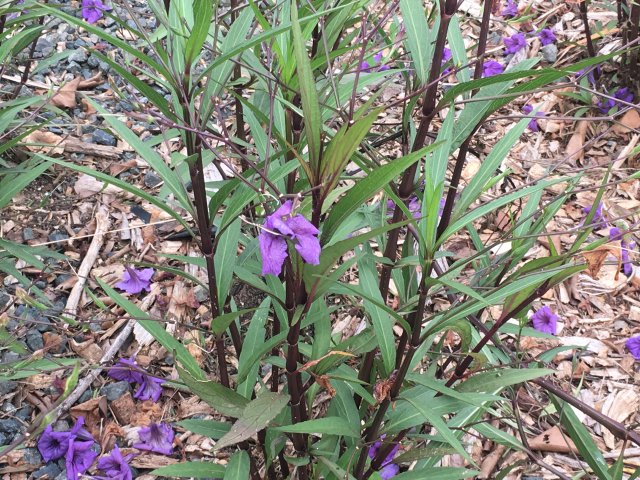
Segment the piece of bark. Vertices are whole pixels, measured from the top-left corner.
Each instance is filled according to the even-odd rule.
[[[63,143],[65,151],[71,153],[83,153],[88,155],[99,156],[105,158],[119,159],[124,151],[123,149],[118,147],[94,144],[84,142],[76,138],[71,137],[67,137]]]

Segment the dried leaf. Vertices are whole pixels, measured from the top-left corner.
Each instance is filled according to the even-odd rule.
[[[80,89],[85,89],[94,88],[98,86],[103,83],[102,78],[102,72],[99,71],[96,75],[85,80],[81,79],[77,88]]]
[[[75,94],[82,80],[80,76],[63,85],[51,99],[51,103],[55,106],[63,108],[75,108],[77,105]]]
[[[103,355],[103,351],[92,339],[81,343],[76,342],[74,339],[70,339],[70,345],[72,350],[86,360],[92,363],[99,363]]]
[[[614,395],[610,395],[605,402],[602,408],[602,413],[619,422],[623,422],[633,414],[637,412],[640,406],[640,398],[637,392],[632,389],[622,389]],[[613,449],[616,447],[616,438],[611,432],[605,429],[603,433],[604,442],[608,448]]]
[[[640,114],[634,109],[632,109],[627,112],[619,119],[619,123],[615,124],[612,128],[613,132],[618,133],[626,133],[632,130],[640,128]]]
[[[29,150],[51,156],[56,155],[61,155],[64,151],[64,142],[62,137],[46,130],[36,130],[24,138],[24,142]]]
[[[121,189],[113,185],[108,185],[87,174],[80,174],[73,188],[80,198],[84,199],[92,196],[100,192],[102,193],[114,195],[123,191]]]
[[[563,434],[558,426],[554,426],[536,437],[528,441],[531,450],[544,451],[562,453],[569,453],[573,452],[578,453],[576,446],[570,438],[565,434]]]
[[[565,149],[565,153],[569,161],[576,161],[581,160],[584,156],[584,143],[588,126],[588,123],[585,121],[579,121],[577,124],[576,130],[570,139]]]
[[[618,271],[619,271],[622,263],[621,252],[621,245],[619,241],[615,241],[599,247],[593,250],[583,252],[583,256],[584,256],[588,266],[589,273],[592,278],[597,279],[600,271],[607,257],[611,254],[618,259]],[[617,280],[619,273],[616,273],[615,279]]]

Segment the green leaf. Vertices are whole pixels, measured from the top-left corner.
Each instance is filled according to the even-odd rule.
[[[214,451],[217,451],[225,447],[236,444],[249,438],[267,426],[285,407],[289,401],[289,396],[272,392],[264,392],[245,407],[241,415],[231,428],[229,432],[216,443]]]
[[[229,326],[238,316],[249,313],[257,309],[254,308],[235,311],[220,315],[212,320],[211,325],[211,330],[214,335],[220,335],[226,331]]]
[[[164,347],[175,355],[179,363],[195,378],[204,379],[205,375],[196,361],[183,344],[166,331],[163,323],[149,318],[148,314],[112,288],[99,278],[96,278],[96,281],[109,297],[132,317]]]
[[[446,467],[428,467],[426,468],[418,469],[402,473],[394,477],[395,480],[458,480],[474,476],[481,472],[464,468]]]
[[[416,73],[421,85],[426,84],[429,78],[429,71],[433,53],[433,43],[431,40],[430,29],[425,16],[424,5],[421,0],[400,0],[400,8],[406,32],[408,49],[411,55]]]
[[[243,414],[245,407],[249,404],[249,400],[230,389],[216,382],[208,380],[199,380],[194,378],[190,373],[179,367],[177,368],[180,379],[188,386],[190,390],[214,409],[224,415],[237,418]]]
[[[185,51],[185,63],[190,66],[199,54],[206,40],[212,21],[212,16],[214,8],[214,0],[193,0],[194,24],[186,44]],[[217,9],[217,0],[215,6]]]
[[[579,452],[586,462],[593,470],[599,480],[613,480],[608,470],[608,465],[598,447],[585,427],[575,414],[571,406],[563,402],[553,394],[548,394],[560,415],[560,420],[562,424],[575,444]]]
[[[26,359],[0,364],[0,381],[19,380],[30,376],[57,369],[74,365],[78,360],[74,358],[62,358],[53,360],[47,359],[39,359],[35,360],[28,358]]]
[[[492,392],[506,387],[535,379],[547,375],[553,374],[555,370],[539,368],[519,369],[513,369],[507,368],[475,374],[459,385],[454,389],[460,392]]]
[[[212,420],[194,419],[187,419],[176,423],[178,425],[194,433],[201,435],[217,440],[223,436],[232,428],[230,423],[216,421]]]
[[[170,465],[153,470],[150,474],[158,476],[184,478],[188,477],[197,478],[222,478],[225,474],[225,466],[210,462],[202,462],[194,461],[192,462],[186,462]]]
[[[496,443],[504,445],[515,450],[522,450],[524,447],[518,438],[501,430],[489,423],[480,423],[473,426],[473,428],[484,437],[495,442]]]
[[[423,415],[425,423],[432,425],[443,439],[464,458],[470,463],[475,465],[475,463],[463,446],[443,420],[441,416],[433,411],[428,404],[420,404],[409,397],[401,396],[402,399],[412,404],[415,409]]]
[[[246,380],[240,384],[237,389],[240,394],[249,399],[253,393],[259,369],[259,363],[258,359],[254,359],[253,364],[248,366],[244,365],[251,360],[251,354],[259,349],[259,347],[265,343],[265,337],[266,331],[265,324],[268,318],[270,309],[271,301],[270,297],[266,297],[262,302],[253,316],[243,340],[243,347],[238,362],[238,369],[249,372],[246,376]]]
[[[396,353],[395,336],[393,330],[394,322],[388,313],[374,303],[365,299],[363,303],[365,310],[371,319],[383,360],[384,368],[382,375],[386,377],[394,370]],[[362,290],[369,296],[373,297],[378,303],[385,304],[378,287],[378,274],[371,249],[366,243],[362,248],[365,255],[361,256],[358,262],[359,280],[359,284]]]
[[[280,334],[273,336],[266,341],[259,345],[259,347],[252,351],[249,351],[250,356],[239,366],[237,378],[237,382],[240,383],[244,382],[251,371],[252,366],[264,355],[271,351],[275,347],[286,340],[287,331],[280,332]]]
[[[224,480],[248,480],[250,472],[250,461],[249,456],[246,451],[239,451],[231,457],[225,471]]]
[[[316,176],[320,170],[321,142],[322,121],[316,85],[301,29],[298,17],[298,9],[295,0],[291,1],[291,24],[293,36],[293,48],[296,61],[296,66],[299,82],[302,107],[304,114],[304,124],[309,150],[309,157],[310,169],[314,177],[309,179],[313,187],[320,181]]]
[[[360,437],[360,432],[354,429],[340,417],[326,417],[300,422],[295,424],[277,427],[273,427],[274,430],[287,433],[298,433],[315,434],[338,435],[355,438]]]
[[[327,219],[322,227],[321,244],[326,244],[330,240],[337,229],[350,215],[366,201],[372,197],[398,175],[409,167],[427,153],[431,151],[439,145],[433,144],[422,149],[390,162],[369,172],[367,176],[363,179],[358,181],[336,205],[331,210]]]
[[[0,182],[0,209],[1,209],[8,205],[17,195],[21,191],[34,180],[46,171],[50,166],[48,162],[30,160],[23,166],[25,167],[24,172],[16,175],[6,175]]]
[[[234,268],[237,256],[238,240],[240,238],[241,220],[237,219],[228,226],[219,236],[214,257],[214,261],[216,274],[216,281],[218,293],[219,306],[220,310],[226,302],[233,277]]]

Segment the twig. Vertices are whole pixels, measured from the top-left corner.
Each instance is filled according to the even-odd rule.
[[[65,312],[70,315],[75,316],[77,312],[78,305],[86,282],[89,274],[104,242],[104,233],[110,228],[109,214],[107,209],[104,205],[100,205],[95,215],[96,221],[96,230],[88,250],[77,272],[77,281],[73,287],[68,298],[65,308]]]

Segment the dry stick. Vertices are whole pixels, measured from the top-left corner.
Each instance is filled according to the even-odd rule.
[[[590,31],[588,20],[588,16],[586,0],[579,2],[579,9],[581,17],[586,38],[587,50],[590,57],[595,57],[596,53],[591,36]],[[600,76],[598,68],[593,69],[594,79],[597,80]]]
[[[132,331],[136,320],[130,319],[101,358],[98,367],[88,373],[77,385],[68,397],[63,400],[49,412],[39,414],[27,431],[16,439],[4,450],[0,454],[0,458],[6,455],[39,431],[40,427],[43,427],[42,423],[45,419],[49,424],[53,423],[78,400],[87,389],[93,383],[103,370],[105,365],[111,362],[128,338]]]
[[[74,285],[69,295],[65,308],[65,312],[75,317],[80,299],[89,274],[104,242],[104,235],[109,229],[110,225],[108,209],[104,205],[100,205],[95,215],[96,221],[96,230],[90,245],[84,258],[77,272],[77,281]]]

